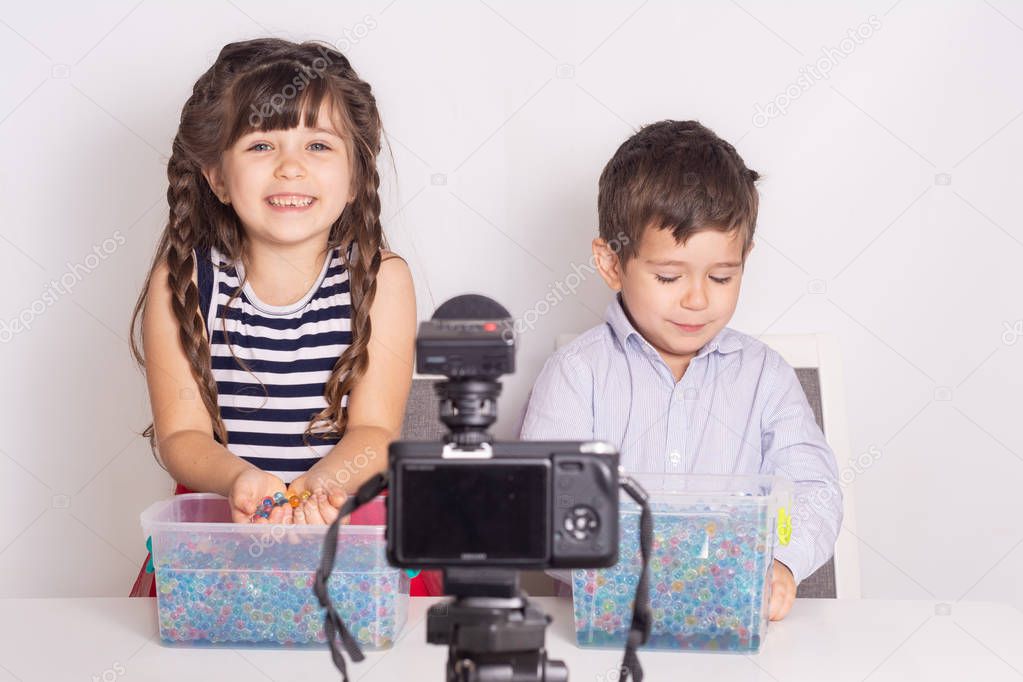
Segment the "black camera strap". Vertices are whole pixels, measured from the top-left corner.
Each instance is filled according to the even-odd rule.
[[[353,637],[334,607],[329,595],[327,583],[334,566],[339,528],[342,519],[373,499],[387,488],[387,478],[385,474],[378,473],[364,483],[353,496],[349,496],[340,507],[338,516],[327,530],[324,542],[320,566],[317,570],[313,590],[321,606],[326,609],[324,627],[326,637],[334,664],[341,673],[343,682],[348,682],[346,665],[341,649],[342,645],[352,660],[358,662],[364,660],[364,655],[359,647],[357,640]]]
[[[637,585],[629,634],[619,674],[619,682],[627,682],[630,676],[636,682],[643,682],[643,672],[636,650],[648,641],[652,623],[652,617],[649,602],[649,562],[653,540],[653,522],[647,494],[637,482],[628,477],[620,477],[620,486],[641,507],[640,531],[641,571]]]

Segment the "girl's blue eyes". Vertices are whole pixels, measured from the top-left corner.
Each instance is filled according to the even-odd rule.
[[[664,277],[660,275],[655,275],[657,281],[667,284],[673,283],[679,279],[679,277]],[[716,283],[723,285],[729,283],[733,279],[729,276],[724,278],[710,277],[710,279]]]
[[[317,146],[321,147],[325,150],[330,150],[330,147],[322,143],[316,142],[318,143],[312,143],[308,146]],[[257,143],[248,149],[251,151],[256,150],[257,147],[266,146],[270,145],[267,143]]]

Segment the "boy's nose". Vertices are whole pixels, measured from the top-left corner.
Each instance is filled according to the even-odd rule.
[[[683,297],[681,302],[683,307],[690,309],[700,310],[707,306],[707,298],[703,286],[697,284],[689,288]]]

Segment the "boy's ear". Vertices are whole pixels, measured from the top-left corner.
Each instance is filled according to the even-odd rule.
[[[598,237],[593,240],[591,246],[596,266],[601,276],[609,287],[616,292],[621,290],[623,275],[621,262],[617,251],[611,248],[607,241]]]

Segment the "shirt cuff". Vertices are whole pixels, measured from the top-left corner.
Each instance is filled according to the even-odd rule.
[[[776,547],[773,558],[786,566],[791,571],[797,587],[803,579],[810,573],[809,556],[806,551],[795,543],[790,543],[789,545]]]

